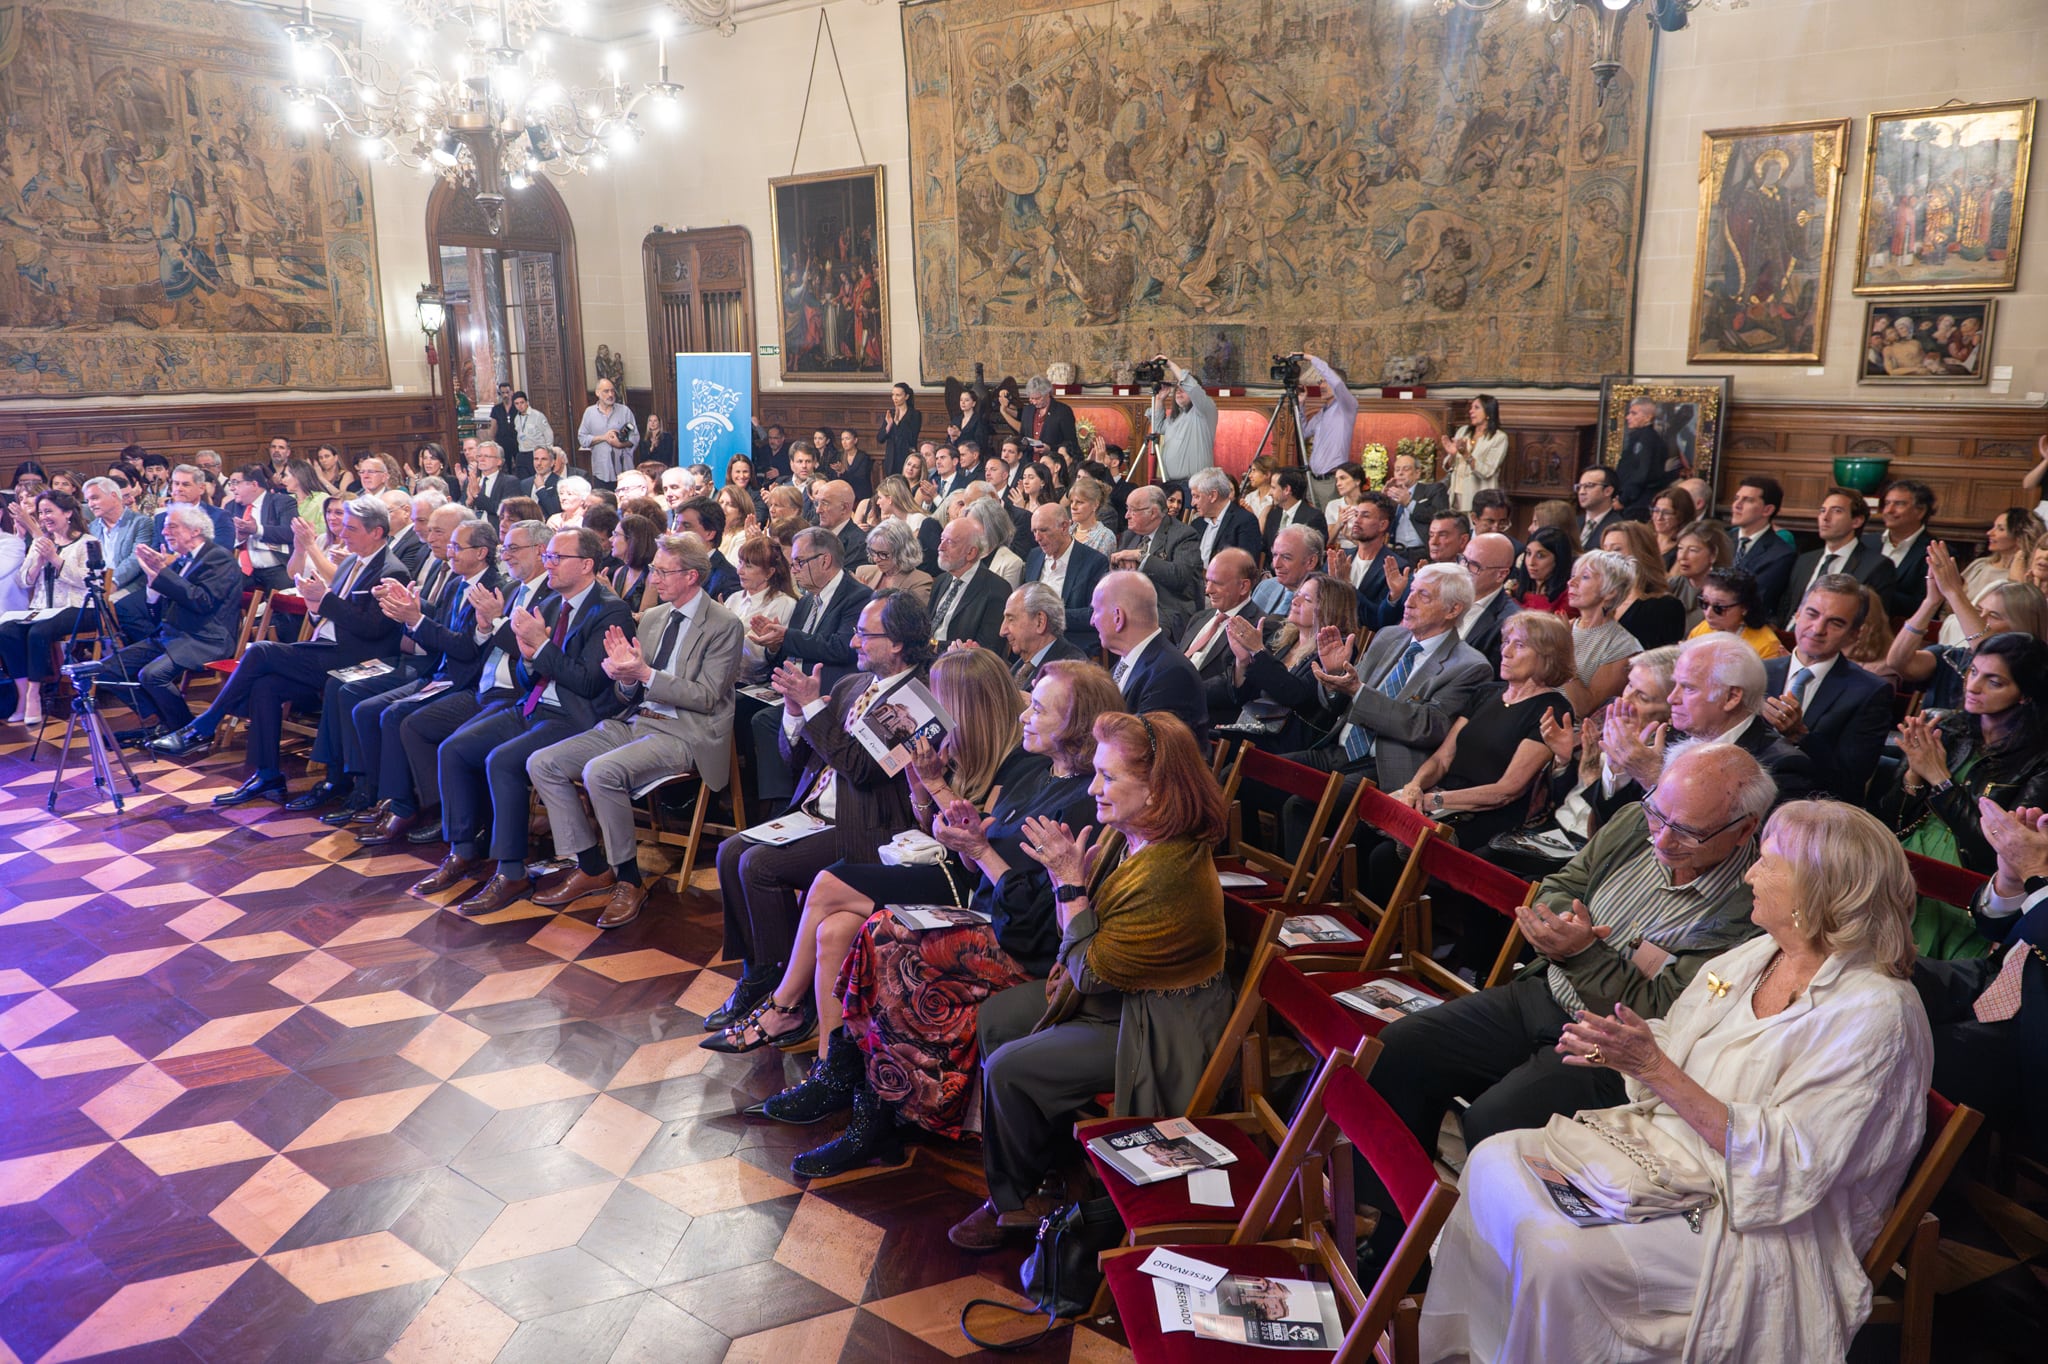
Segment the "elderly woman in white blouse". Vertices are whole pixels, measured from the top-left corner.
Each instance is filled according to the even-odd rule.
[[[1928,1021],[1912,985],[1914,883],[1897,839],[1872,814],[1835,802],[1792,802],[1766,824],[1760,857],[1748,874],[1761,936],[1705,964],[1665,1019],[1646,1022],[1624,1008],[1568,1023],[1557,1048],[1569,1065],[1604,1065],[1625,1075],[1631,1105],[1554,1119],[1549,1128],[1503,1133],[1475,1147],[1462,1177],[1464,1196],[1441,1236],[1421,1325],[1423,1360],[1841,1360],[1870,1307],[1872,1289],[1861,1264],[1922,1143],[1932,1056]],[[1628,1190],[1632,1165],[1599,1131],[1631,1132],[1641,1157],[1672,1170],[1698,1207],[1690,1214],[1657,1214],[1654,1200]],[[1587,1226],[1567,1217],[1528,1161],[1547,1162],[1577,1185],[1614,1190],[1590,1201],[1611,1220]]]

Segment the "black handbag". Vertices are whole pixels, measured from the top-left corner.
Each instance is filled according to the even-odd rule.
[[[960,1327],[965,1338],[982,1349],[1008,1353],[1032,1348],[1046,1338],[1063,1320],[1079,1316],[1089,1310],[1103,1281],[1098,1255],[1122,1242],[1126,1229],[1111,1199],[1103,1196],[1067,1204],[1044,1218],[1038,1227],[1036,1246],[1021,1268],[1022,1291],[1034,1301],[1028,1312],[994,1299],[971,1299],[961,1310]],[[1046,1325],[1033,1336],[1005,1343],[982,1339],[968,1325],[968,1314],[978,1307],[989,1307],[1019,1315],[1047,1315]]]

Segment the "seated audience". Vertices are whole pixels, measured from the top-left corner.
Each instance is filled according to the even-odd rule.
[[[1750,573],[1757,582],[1757,596],[1764,606],[1750,617],[1751,624],[1763,627],[1775,616],[1775,608],[1788,591],[1796,556],[1789,535],[1782,535],[1773,526],[1784,498],[1780,483],[1768,474],[1744,478],[1730,502],[1729,518],[1735,551],[1734,568]]]
[[[1427,562],[1454,564],[1460,562],[1472,536],[1472,525],[1466,513],[1442,508],[1431,517],[1426,544],[1426,558]]]
[[[1289,526],[1277,536],[1271,552],[1271,572],[1254,587],[1252,603],[1259,614],[1283,619],[1290,614],[1293,597],[1310,575],[1325,565],[1325,542],[1320,532],[1309,526]],[[1399,581],[1405,581],[1405,570],[1397,566],[1391,571],[1404,575]],[[1358,614],[1359,602],[1354,602],[1354,615]]]
[[[864,530],[852,519],[857,499],[854,487],[842,479],[822,481],[813,497],[817,525],[837,538],[841,546],[843,562],[850,568],[866,563]]]
[[[1267,551],[1268,545],[1257,518],[1236,502],[1234,484],[1228,474],[1212,466],[1195,471],[1188,481],[1188,496],[1192,510],[1189,523],[1197,538],[1199,560],[1205,564],[1221,548],[1236,547],[1261,558]]]
[[[730,562],[737,563],[739,546],[746,540],[764,534],[761,513],[766,503],[758,503],[744,491],[728,485],[720,489],[714,498],[724,515],[726,530],[716,548]]]
[[[721,603],[744,623],[759,616],[786,627],[799,600],[788,559],[780,544],[768,536],[756,536],[740,544],[735,564],[741,586]],[[738,685],[757,686],[765,684],[772,667],[767,646],[749,635],[744,642]]]
[[[178,465],[170,474],[164,506],[176,503],[200,506],[214,522],[216,543],[232,546],[237,542],[232,515],[208,502],[203,472],[193,465]],[[161,509],[155,513],[149,543],[160,550],[165,544],[163,532],[164,515]],[[17,502],[25,506],[34,506],[36,499],[32,496],[25,499],[17,489]]]
[[[1010,670],[1018,688],[1028,693],[1049,664],[1064,661],[1093,661],[1069,641],[1064,630],[1064,608],[1058,595],[1042,582],[1028,582],[1007,597],[1000,631],[1015,661]]]
[[[1073,538],[1070,514],[1063,505],[1051,501],[1032,511],[1031,528],[1035,546],[1025,560],[1022,582],[1042,582],[1059,594],[1063,604],[1065,633],[1069,643],[1086,656],[1093,657],[1102,645],[1089,621],[1094,588],[1109,570],[1108,558]]]
[[[1758,580],[1746,570],[1739,568],[1715,569],[1709,571],[1699,602],[1705,618],[1687,634],[1687,640],[1695,640],[1713,633],[1727,633],[1739,639],[1764,660],[1781,656],[1786,650],[1768,619]]]
[[[1731,568],[1733,564],[1733,545],[1725,530],[1718,522],[1702,520],[1690,523],[1679,532],[1670,582],[1672,593],[1685,606],[1688,632],[1698,627],[1705,619],[1705,610],[1701,602],[1709,574],[1714,570]]]
[[[1459,620],[1459,636],[1497,668],[1499,663],[1503,628],[1507,620],[1522,611],[1512,595],[1511,585],[1516,553],[1514,543],[1505,533],[1489,532],[1474,536],[1458,561],[1471,577],[1475,596],[1473,604]]]
[[[1160,617],[1178,632],[1194,614],[1203,571],[1197,533],[1169,516],[1165,491],[1153,486],[1140,486],[1130,491],[1126,503],[1126,528],[1110,558],[1112,569],[1140,572],[1154,584]]]
[[[477,443],[471,457],[468,474],[463,486],[462,502],[486,518],[498,518],[502,501],[509,497],[530,494],[528,484],[504,469],[504,455],[500,446],[491,440]],[[582,484],[575,505],[579,511],[584,497],[589,494],[589,483],[580,479],[559,479],[554,487],[566,515],[571,508],[570,490],[571,484]]]
[[[553,529],[576,528],[581,526],[583,512],[586,506],[592,505],[593,486],[588,479],[578,476],[566,476],[558,479],[554,486],[555,499],[562,510],[548,518],[548,524]],[[464,498],[471,506],[483,511],[473,496]]]
[[[1109,497],[1108,486],[1090,476],[1077,477],[1068,494],[1066,501],[1072,520],[1072,534],[1077,541],[1106,556],[1116,550],[1118,542],[1115,530],[1103,520]]]
[[[1231,618],[1241,616],[1259,625],[1267,618],[1251,603],[1257,568],[1252,556],[1241,550],[1224,550],[1209,560],[1205,568],[1204,594],[1209,607],[1189,622],[1177,644],[1202,679],[1211,724],[1231,721],[1242,708],[1235,695],[1234,656],[1228,644],[1226,628]]]
[[[1654,533],[1646,523],[1631,521],[1605,529],[1602,548],[1630,558],[1636,570],[1629,595],[1612,612],[1617,622],[1646,649],[1678,644],[1687,634],[1686,607],[1671,594],[1667,568]]]
[[[1023,848],[1052,878],[1060,936],[1051,983],[1026,982],[988,999],[980,1009],[979,1038],[983,1057],[983,1153],[990,1198],[948,1233],[953,1244],[967,1250],[991,1250],[1002,1242],[1006,1225],[1035,1226],[1054,1204],[1038,1190],[1072,1149],[1071,1116],[1098,1093],[1111,1092],[1113,1115],[1183,1113],[1235,999],[1224,965],[1222,897],[1212,852],[1227,830],[1224,803],[1193,734],[1171,714],[1098,715],[1092,791],[1100,834],[1042,816],[1025,821]]]
[[[1103,576],[1092,600],[1091,624],[1114,662],[1111,675],[1132,712],[1164,711],[1179,717],[1198,738],[1205,737],[1208,724],[1206,700],[1199,674],[1162,628],[1156,591],[1151,579],[1141,573],[1122,569]]]
[[[627,705],[603,667],[609,630],[631,631],[632,612],[597,576],[602,541],[587,527],[555,532],[542,558],[552,598],[512,610],[508,626],[522,663],[516,697],[491,701],[440,743],[438,758],[443,838],[450,849],[435,872],[412,887],[415,894],[427,897],[470,882],[488,868],[485,884],[453,906],[458,914],[480,916],[495,913],[528,896],[533,886],[528,873],[530,780],[526,763],[533,754],[619,713]]]
[[[1844,655],[1883,680],[1896,691],[1900,690],[1900,678],[1888,660],[1896,635],[1887,616],[1883,598],[1866,585],[1862,593],[1865,604],[1864,624],[1853,634],[1843,651]]]
[[[603,670],[611,680],[622,709],[593,728],[537,750],[527,760],[527,772],[547,811],[556,855],[576,858],[577,866],[533,896],[536,905],[564,910],[601,895],[607,898],[596,925],[603,930],[621,926],[638,917],[649,893],[638,864],[633,802],[642,785],[668,774],[693,771],[710,791],[723,791],[730,783],[735,694],[744,630],[738,618],[704,592],[710,569],[710,547],[697,535],[663,535],[656,550],[652,572],[659,601],[642,613],[633,636],[616,624],[606,630]],[[597,828],[584,813],[583,796],[587,795]]]
[[[230,547],[246,576],[245,589],[290,590],[291,580],[285,567],[293,546],[292,525],[298,514],[297,500],[285,492],[274,491],[267,466],[251,464],[240,467],[228,481],[224,509],[230,514],[236,537]]]
[[[1238,490],[1239,502],[1262,526],[1273,505],[1274,492],[1273,477],[1281,466],[1271,453],[1261,453],[1253,458],[1243,474]]]
[[[1674,567],[1679,534],[1699,517],[1700,511],[1691,494],[1682,486],[1674,485],[1657,493],[1653,499],[1649,514],[1649,525],[1654,534],[1658,550],[1667,571]]]
[[[971,514],[953,518],[942,530],[939,547],[940,577],[933,583],[931,617],[933,642],[940,647],[956,641],[972,641],[979,647],[1001,651],[1001,625],[1003,605],[1013,587],[987,567],[984,558],[990,541],[987,521]]]
[[[873,591],[892,589],[904,591],[928,607],[934,583],[932,577],[921,570],[924,554],[915,532],[906,521],[893,517],[879,521],[865,536],[867,562],[855,568],[854,577]],[[893,475],[876,495],[885,498],[887,483],[901,480]]]
[[[1822,544],[1800,556],[1793,567],[1785,600],[1779,604],[1778,619],[1789,627],[1805,595],[1819,579],[1833,573],[1847,573],[1882,594],[1890,592],[1897,574],[1892,564],[1875,546],[1864,542],[1861,535],[1869,514],[1865,497],[1851,489],[1831,485],[1824,491],[1815,520]]]
[[[607,575],[607,584],[637,617],[658,598],[658,590],[652,578],[652,565],[661,531],[661,522],[637,514],[630,513],[621,516],[610,540],[611,557],[618,563]]]
[[[982,496],[970,499],[965,512],[980,525],[985,552],[985,567],[1004,582],[1010,591],[1024,582],[1024,558],[1013,546],[1018,542],[1029,543],[1030,525],[1029,515],[1007,506],[994,497]]]
[[[1517,1131],[1474,1148],[1461,1180],[1464,1194],[1439,1239],[1421,1326],[1424,1359],[1843,1359],[1870,1307],[1870,1281],[1861,1261],[1921,1148],[1933,1054],[1926,1017],[1909,984],[1911,876],[1897,845],[1867,813],[1835,804],[1798,802],[1771,816],[1753,872],[1753,925],[1762,935],[1713,959],[1658,1022],[1620,1003],[1610,1015],[1594,1001],[1560,1030],[1551,1064],[1602,1081],[1586,1097],[1636,1108],[1579,1114],[1583,1130]],[[1619,1170],[1618,1188],[1594,1201],[1618,1221],[1589,1228],[1564,1218],[1523,1157],[1545,1158],[1571,1172]],[[1610,1131],[1649,1148],[1641,1154],[1669,1174],[1655,1204],[1628,1195],[1645,1186],[1636,1169],[1611,1164]],[[1690,1199],[1698,1210],[1682,1216],[1672,1206]]]
[[[145,723],[137,732],[120,736],[124,742],[149,739],[184,727],[193,717],[182,695],[182,678],[230,655],[238,636],[241,611],[241,572],[230,549],[212,542],[212,519],[196,506],[170,507],[165,526],[167,548],[159,551],[142,542],[130,548],[140,576],[135,598],[149,627],[147,634],[130,634],[131,642],[108,662],[106,677],[137,682],[133,707]],[[105,479],[88,481],[88,496]]]
[[[1307,472],[1299,466],[1290,466],[1275,471],[1271,486],[1271,506],[1263,513],[1261,529],[1263,545],[1268,552],[1280,531],[1294,525],[1302,525],[1328,535],[1328,524],[1322,511],[1309,501],[1309,482]]]
[[[932,659],[930,617],[907,593],[887,591],[862,604],[854,640],[858,668],[828,687],[821,668],[786,659],[777,666],[771,683],[784,704],[769,712],[787,769],[801,774],[790,809],[823,821],[822,829],[780,846],[733,837],[719,845],[717,867],[724,914],[723,956],[741,964],[742,976],[726,1002],[703,1020],[706,1031],[742,1037],[775,1006],[774,991],[790,961],[799,923],[797,897],[825,870],[841,864],[878,863],[878,848],[912,823],[907,778],[890,775],[853,736],[852,728],[904,683],[921,679]]]
[[[1641,654],[1631,660],[1627,685],[1601,716],[1584,717],[1575,729],[1562,717],[1544,716],[1541,735],[1552,752],[1551,776],[1556,826],[1581,845],[1615,809],[1640,797],[1642,786],[1615,759],[1629,735],[1644,745],[1667,724],[1671,714],[1670,697],[1680,646],[1668,646]],[[1505,857],[1501,863],[1519,871],[1526,865]]]
[[[85,607],[88,551],[100,544],[89,536],[82,504],[65,492],[45,489],[34,498],[35,522],[14,580],[34,618],[0,623],[0,666],[17,688],[12,722],[33,729],[42,723],[42,686],[57,679],[52,662],[79,622]]]
[[[1564,686],[1579,714],[1590,715],[1619,693],[1626,681],[1627,660],[1645,648],[1614,616],[1629,596],[1635,583],[1635,563],[1628,557],[1603,550],[1591,550],[1575,562],[1567,587],[1568,600],[1575,613],[1572,628],[1577,675]]]
[[[1765,663],[1768,692],[1761,718],[1810,758],[1819,787],[1835,798],[1862,807],[1892,722],[1894,688],[1844,655],[1844,649],[1864,623],[1867,588],[1847,572],[1824,575],[1810,586],[1792,620],[1795,643],[1792,653]]]
[[[1974,601],[1966,591],[1951,554],[1945,545],[1935,541],[1925,547],[1925,596],[1911,616],[1901,624],[1887,657],[1900,691],[1920,690],[1923,709],[1950,710],[1961,704],[1964,673],[1976,643],[1990,635],[2010,630],[2048,639],[2048,603],[2031,583],[1996,582]],[[1962,627],[1958,643],[1926,642],[1933,618],[1945,603]]]
[[[1961,568],[1958,598],[1974,604],[1994,587],[2026,582],[2034,548],[2043,540],[2044,527],[2026,508],[2012,507],[1995,516],[1986,534],[1987,551]],[[1966,628],[1956,613],[1952,613],[1942,624],[1939,641],[1952,645],[1965,643]],[[1934,546],[1929,544],[1929,562],[1932,567]]]
[[[415,580],[420,576],[429,553],[427,543],[414,525],[415,505],[413,496],[407,490],[393,486],[378,495],[389,513],[392,531],[386,551],[399,560]],[[446,502],[445,495],[435,494],[439,499],[437,506]]]
[[[1541,611],[1568,616],[1574,613],[1568,598],[1568,587],[1577,555],[1565,531],[1551,526],[1534,526],[1526,542],[1522,557],[1522,580],[1528,585],[1517,601],[1522,610]]]
[[[1369,486],[1363,467],[1355,462],[1348,461],[1338,465],[1331,474],[1336,496],[1325,503],[1323,509],[1326,526],[1335,528],[1346,512],[1360,503]]]
[[[721,601],[739,588],[739,578],[733,563],[717,548],[726,530],[726,513],[722,504],[710,494],[694,494],[682,501],[674,510],[669,522],[674,533],[695,535],[709,547],[709,576],[702,588],[715,601]]]
[[[1896,729],[1904,761],[1891,783],[1875,794],[1874,809],[1898,832],[1906,849],[1989,876],[1997,858],[1981,827],[1983,801],[2008,809],[2048,807],[2048,646],[2031,636],[2011,631],[1989,636],[1977,644],[1966,671],[1960,709],[1909,716]],[[1982,956],[1991,945],[1978,937],[1965,911],[1923,898],[1914,920],[1914,939],[1922,955],[1938,958]]]
[[[1410,571],[1404,559],[1394,553],[1387,535],[1396,509],[1384,493],[1369,490],[1333,527],[1337,537],[1325,547],[1325,567],[1331,575],[1351,582],[1358,595],[1358,609],[1361,625],[1375,629],[1399,622]]]
[[[1356,595],[1348,585],[1323,573],[1312,573],[1302,582],[1269,646],[1262,625],[1255,616],[1224,615],[1224,634],[1231,661],[1229,675],[1238,711],[1229,719],[1259,747],[1282,753],[1308,749],[1331,737],[1347,710],[1346,698],[1322,687],[1314,675],[1319,662],[1318,641],[1324,629],[1334,630],[1348,639],[1357,636]]]
[[[1655,792],[1618,812],[1568,864],[1540,882],[1536,904],[1517,913],[1517,924],[1539,959],[1506,985],[1457,998],[1389,1024],[1378,1034],[1383,1047],[1371,1083],[1426,1150],[1432,1152],[1454,1097],[1470,1100],[1458,1116],[1468,1151],[1498,1132],[1541,1128],[1552,1116],[1619,1104],[1626,1096],[1621,1078],[1604,1069],[1565,1065],[1557,1046],[1574,1017],[1611,1015],[1620,1007],[1641,1018],[1662,1018],[1709,960],[1755,934],[1748,872],[1756,857],[1755,837],[1777,794],[1773,782],[1750,755],[1727,745],[1698,745],[1674,757]],[[1358,1162],[1359,1198],[1381,1210],[1370,1248],[1382,1257],[1400,1240],[1402,1220],[1365,1162]]]

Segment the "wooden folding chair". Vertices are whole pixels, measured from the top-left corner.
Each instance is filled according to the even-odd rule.
[[[1187,1245],[1184,1254],[1235,1274],[1295,1279],[1305,1268],[1330,1283],[1349,1325],[1333,1357],[1337,1364],[1361,1364],[1382,1354],[1403,1363],[1417,1359],[1420,1302],[1407,1292],[1458,1198],[1457,1190],[1439,1176],[1431,1159],[1355,1067],[1332,1058],[1320,1073],[1288,1138],[1226,1245]],[[1308,1186],[1302,1164],[1331,1140],[1332,1130],[1354,1146],[1387,1188],[1407,1228],[1370,1294],[1358,1285],[1349,1250],[1326,1220],[1310,1220],[1297,1238],[1269,1241],[1289,1185]],[[1139,1271],[1150,1247],[1112,1249],[1103,1258],[1106,1281],[1134,1357],[1141,1364],[1218,1360],[1271,1361],[1273,1352],[1161,1330],[1151,1277]],[[1327,1153],[1331,1162],[1349,1159],[1340,1144]],[[1322,1119],[1315,1134],[1305,1131],[1319,1106]]]
[[[1926,1135],[1921,1154],[1863,1262],[1875,1293],[1869,1322],[1882,1325],[1897,1324],[1901,1330],[1900,1364],[1925,1364],[1931,1357],[1932,1315],[1938,1265],[1939,1222],[1929,1209],[1957,1166],[1984,1118],[1980,1111],[1951,1103],[1938,1093],[1929,1090]]]
[[[1382,792],[1369,781],[1361,781],[1352,801],[1345,805],[1330,832],[1324,862],[1310,882],[1299,906],[1282,906],[1293,913],[1324,915],[1355,935],[1355,944],[1307,943],[1283,944],[1281,949],[1298,968],[1315,971],[1367,970],[1366,963],[1384,964],[1404,926],[1402,915],[1425,883],[1418,864],[1422,843],[1442,827]],[[1408,850],[1408,859],[1384,907],[1355,887],[1352,838],[1360,822],[1369,823]],[[1340,874],[1342,888],[1333,903],[1325,902]]]
[[[269,637],[272,591],[258,587],[247,595],[235,645],[229,656],[208,663],[201,672],[223,686],[252,642],[260,638]],[[242,721],[237,717],[224,715],[215,736],[215,749],[225,747]],[[181,692],[187,687],[194,674],[188,674],[181,684]]]
[[[1231,813],[1231,827],[1225,855],[1216,859],[1219,872],[1260,876],[1264,884],[1247,890],[1249,899],[1290,903],[1325,890],[1337,869],[1337,843],[1324,837],[1344,806],[1341,773],[1324,773],[1243,742],[1224,782],[1224,800]],[[1310,803],[1314,808],[1301,847],[1292,860],[1244,840],[1239,795],[1242,784],[1247,780]]]
[[[733,809],[733,822],[729,824],[706,822],[710,807],[718,792],[712,791],[696,772],[688,770],[663,774],[641,785],[632,793],[635,802],[644,802],[652,840],[657,844],[682,847],[684,851],[676,871],[678,895],[687,893],[704,834],[733,835],[746,826],[736,738],[731,745],[729,791]],[[693,783],[695,788],[687,830],[679,833],[669,829],[661,814],[657,792],[679,782]]]

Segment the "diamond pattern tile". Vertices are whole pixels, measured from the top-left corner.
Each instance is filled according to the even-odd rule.
[[[731,991],[735,969],[715,957],[720,909],[708,876],[681,898],[665,879],[639,922],[611,934],[594,928],[595,909],[564,915],[524,902],[477,922],[405,894],[430,859],[362,848],[351,835],[265,805],[218,813],[208,802],[241,778],[239,751],[186,767],[154,759],[137,765],[151,799],[119,815],[69,793],[54,818],[42,810],[50,765],[28,766],[25,746],[0,743],[0,1141],[0,1364],[112,1358],[200,1364],[354,1358],[416,1364],[591,1360],[618,1364],[949,1359],[961,1351],[949,1304],[1012,1290],[1019,1251],[970,1262],[944,1243],[944,1227],[981,1197],[975,1147],[922,1148],[910,1165],[855,1173],[810,1189],[787,1175],[787,1157],[834,1131],[778,1129],[738,1112],[800,1072],[778,1052],[730,1058],[703,1050],[696,1022]],[[1064,1330],[1022,1358],[1107,1364],[1129,1357],[1108,1335]]]

